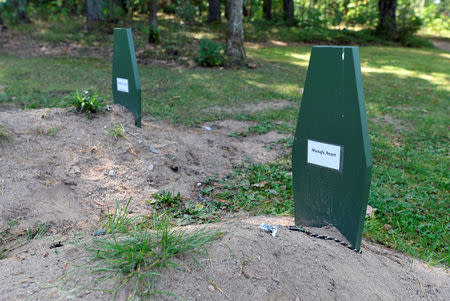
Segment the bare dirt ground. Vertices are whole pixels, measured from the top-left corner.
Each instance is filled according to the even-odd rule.
[[[202,128],[177,128],[167,124],[144,122],[142,128],[135,128],[132,116],[119,106],[112,106],[112,110],[91,119],[64,109],[48,109],[24,111],[13,111],[9,107],[0,108],[0,123],[2,130],[13,139],[0,145],[0,234],[8,228],[12,234],[20,235],[38,221],[52,224],[49,233],[40,239],[7,241],[0,249],[8,248],[7,257],[0,261],[0,300],[111,300],[109,293],[84,289],[92,281],[93,275],[74,267],[87,255],[81,245],[68,243],[75,240],[89,241],[98,223],[99,213],[115,206],[117,200],[123,205],[131,196],[130,212],[138,215],[150,213],[153,209],[145,200],[151,199],[153,193],[162,190],[179,191],[185,199],[197,200],[198,194],[197,184],[212,176],[222,177],[231,173],[234,166],[246,160],[265,162],[273,160],[284,151],[272,143],[286,136],[272,132],[265,135],[238,138],[227,136],[231,132],[244,130],[251,124],[229,120],[206,124],[213,130]],[[187,300],[450,300],[450,279],[448,270],[429,266],[419,261],[367,241],[363,241],[361,255],[332,242],[315,239],[298,232],[290,232],[286,226],[294,224],[292,218],[254,217],[240,215],[207,227],[218,227],[227,234],[209,248],[209,257],[200,258],[201,267],[188,259],[181,270],[163,271],[164,277],[157,282],[157,288],[174,293]],[[257,228],[262,221],[281,226],[275,238]],[[125,137],[114,138],[110,133],[121,124],[125,130]],[[117,300],[125,300],[132,288],[126,287],[117,295]],[[53,242],[62,242],[63,246],[56,249],[49,249]],[[175,297],[156,297],[171,300]],[[179,258],[181,264],[187,258]]]
[[[450,52],[450,42],[448,40],[444,39],[432,39],[430,40],[436,48],[449,52]]]

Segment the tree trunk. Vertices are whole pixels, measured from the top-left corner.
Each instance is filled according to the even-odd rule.
[[[225,53],[228,57],[231,65],[241,65],[245,63],[246,56],[244,48],[243,29],[243,0],[230,0],[230,17],[228,20],[227,27],[226,49]]]
[[[149,43],[158,43],[160,40],[160,35],[158,27],[157,13],[158,9],[158,0],[149,0],[149,25],[150,23],[149,32],[149,40],[148,38]]]
[[[103,0],[86,0],[86,2],[87,22],[92,22],[105,21],[105,16],[103,12]]]
[[[286,23],[288,26],[292,26],[293,25],[294,13],[294,4],[293,0],[283,0],[284,15],[284,19]]]
[[[13,3],[17,11],[17,15],[19,22],[23,23],[25,22],[29,22],[29,21],[27,17],[26,12],[27,1],[25,0],[15,0]]]
[[[220,1],[221,0],[209,0],[209,10],[207,23],[220,23],[221,21]]]
[[[263,14],[266,20],[271,20],[272,1],[273,0],[263,0]]]
[[[397,30],[396,25],[396,12],[397,0],[379,0],[378,4],[379,10],[379,16],[378,25],[376,30],[378,34],[382,35],[389,39],[395,39]]]

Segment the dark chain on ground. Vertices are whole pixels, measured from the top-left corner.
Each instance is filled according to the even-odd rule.
[[[288,229],[292,231],[298,231],[304,233],[309,236],[316,238],[327,240],[331,240],[336,242],[349,249],[359,254],[363,253],[361,252],[363,251],[355,249],[352,245],[346,242],[339,239],[328,236],[315,233],[313,233],[305,229],[305,228],[294,225],[295,226],[289,226]]]

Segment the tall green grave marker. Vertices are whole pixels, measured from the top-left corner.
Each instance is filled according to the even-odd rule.
[[[360,246],[371,179],[371,170],[372,166],[363,88],[358,47],[323,47],[317,46],[312,49],[296,131],[292,156],[293,164],[293,178],[296,225],[318,227],[333,225],[345,236],[355,249],[359,250]]]
[[[116,28],[114,31],[114,45],[113,68],[112,88],[113,92],[114,102],[122,105],[128,109],[134,115],[137,127],[141,127],[142,108],[141,101],[141,88],[139,78],[131,29],[127,28]]]

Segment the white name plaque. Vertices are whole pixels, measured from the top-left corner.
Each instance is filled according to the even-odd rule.
[[[308,139],[307,148],[307,162],[313,164],[329,168],[336,170],[341,170],[341,153],[342,147],[335,145],[323,143],[311,140]]]
[[[128,79],[119,78],[115,78],[117,79],[117,90],[119,91],[128,93],[129,92],[128,83]]]

